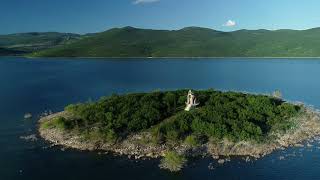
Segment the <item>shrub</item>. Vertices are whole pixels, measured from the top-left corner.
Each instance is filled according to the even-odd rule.
[[[180,171],[186,163],[187,161],[185,157],[173,151],[168,151],[170,152],[167,152],[162,160],[161,159],[160,167],[164,169],[168,169],[168,170],[173,172]]]
[[[51,120],[47,121],[46,121],[41,124],[41,127],[45,129],[52,128],[56,128],[62,130],[68,129],[66,128],[69,127],[67,122],[66,122],[67,120],[63,117],[58,117]]]
[[[185,144],[191,147],[195,147],[199,145],[198,138],[197,137],[193,135],[190,135],[186,137],[184,141]]]
[[[161,142],[163,139],[163,137],[160,131],[160,129],[157,125],[157,127],[153,128],[151,132],[151,141],[153,144],[157,144],[161,143]]]
[[[168,143],[175,144],[177,141],[179,136],[178,132],[177,132],[174,130],[169,130],[171,131],[167,131],[165,137],[165,138]]]
[[[273,97],[280,99],[282,98],[282,94],[280,90],[275,90],[272,95],[273,95]]]
[[[40,126],[42,129],[48,129],[52,127],[52,126],[50,121],[45,121],[41,123]]]
[[[118,138],[117,135],[112,129],[107,129],[109,130],[105,130],[104,134],[104,138],[107,142],[114,143],[117,139]]]

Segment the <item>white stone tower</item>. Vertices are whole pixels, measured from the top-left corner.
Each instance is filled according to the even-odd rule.
[[[185,111],[190,111],[192,107],[194,107],[200,104],[196,101],[196,98],[194,94],[193,94],[191,90],[189,90],[187,97],[187,99]]]

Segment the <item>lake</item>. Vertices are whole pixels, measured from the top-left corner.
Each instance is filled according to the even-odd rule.
[[[117,93],[140,92],[158,90],[172,90],[181,88],[202,89],[212,88],[222,90],[228,90],[243,91],[255,93],[270,93],[277,89],[281,91],[285,99],[292,101],[301,101],[320,109],[320,59],[248,59],[244,58],[220,59],[69,59],[65,58],[53,59],[30,59],[1,57],[0,63],[0,180],[15,180],[19,179],[28,180],[44,179],[48,180],[67,179],[73,180],[96,179],[137,179],[141,180],[174,179],[241,179],[245,180],[268,179],[320,179],[320,142],[313,142],[311,147],[296,147],[276,152],[256,161],[246,162],[240,158],[235,158],[223,165],[219,165],[213,160],[209,158],[190,161],[187,167],[177,174],[158,169],[159,160],[131,160],[123,156],[115,156],[93,152],[84,152],[56,147],[49,147],[49,144],[40,139],[34,142],[24,140],[19,137],[37,133],[37,117],[46,110],[61,111],[67,104],[99,99],[99,97]],[[23,119],[24,113],[32,113],[34,118],[27,120]],[[208,170],[209,163],[213,163],[215,170]],[[280,160],[282,156],[285,160]]]

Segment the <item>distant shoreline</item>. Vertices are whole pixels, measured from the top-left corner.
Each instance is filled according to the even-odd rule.
[[[22,34],[18,37],[13,37],[7,36],[8,40],[2,40],[2,55],[12,55],[33,57],[86,58],[112,58],[116,59],[123,58],[152,58],[191,59],[206,58],[210,59],[227,58],[267,58],[265,59],[275,58],[280,59],[285,58],[289,59],[304,58],[320,58],[318,35],[320,32],[320,28],[316,28],[305,30],[294,31],[286,29],[276,31],[256,30],[246,30],[230,31],[224,32],[206,28],[196,27],[188,27],[177,30],[164,30],[160,31],[150,29],[136,28],[128,26],[120,28],[113,28],[106,31],[99,32],[88,35],[83,35],[68,33],[54,33],[54,38],[48,33],[30,33]],[[23,53],[19,50],[22,49]]]
[[[17,57],[29,59],[39,59],[43,58],[50,59],[60,59],[64,58],[75,59],[245,59],[243,58],[250,59],[320,59],[320,55],[319,57],[38,57],[20,56],[0,56],[0,58],[4,58],[7,57],[12,58]]]

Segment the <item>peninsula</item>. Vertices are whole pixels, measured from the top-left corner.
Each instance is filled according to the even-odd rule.
[[[179,90],[163,92],[159,91],[147,93],[135,93],[123,95],[114,95],[107,97],[102,97],[99,101],[68,105],[64,111],[41,118],[39,122],[39,131],[41,136],[54,144],[81,150],[96,150],[109,151],[135,158],[147,157],[154,158],[163,157],[160,167],[175,171],[179,171],[186,163],[188,157],[203,156],[211,156],[215,158],[222,156],[232,156],[237,155],[258,158],[266,155],[278,149],[287,147],[320,134],[320,116],[317,112],[310,109],[301,104],[292,104],[281,99],[279,92],[272,95],[259,95],[236,92],[223,92],[210,89],[198,91]]]

